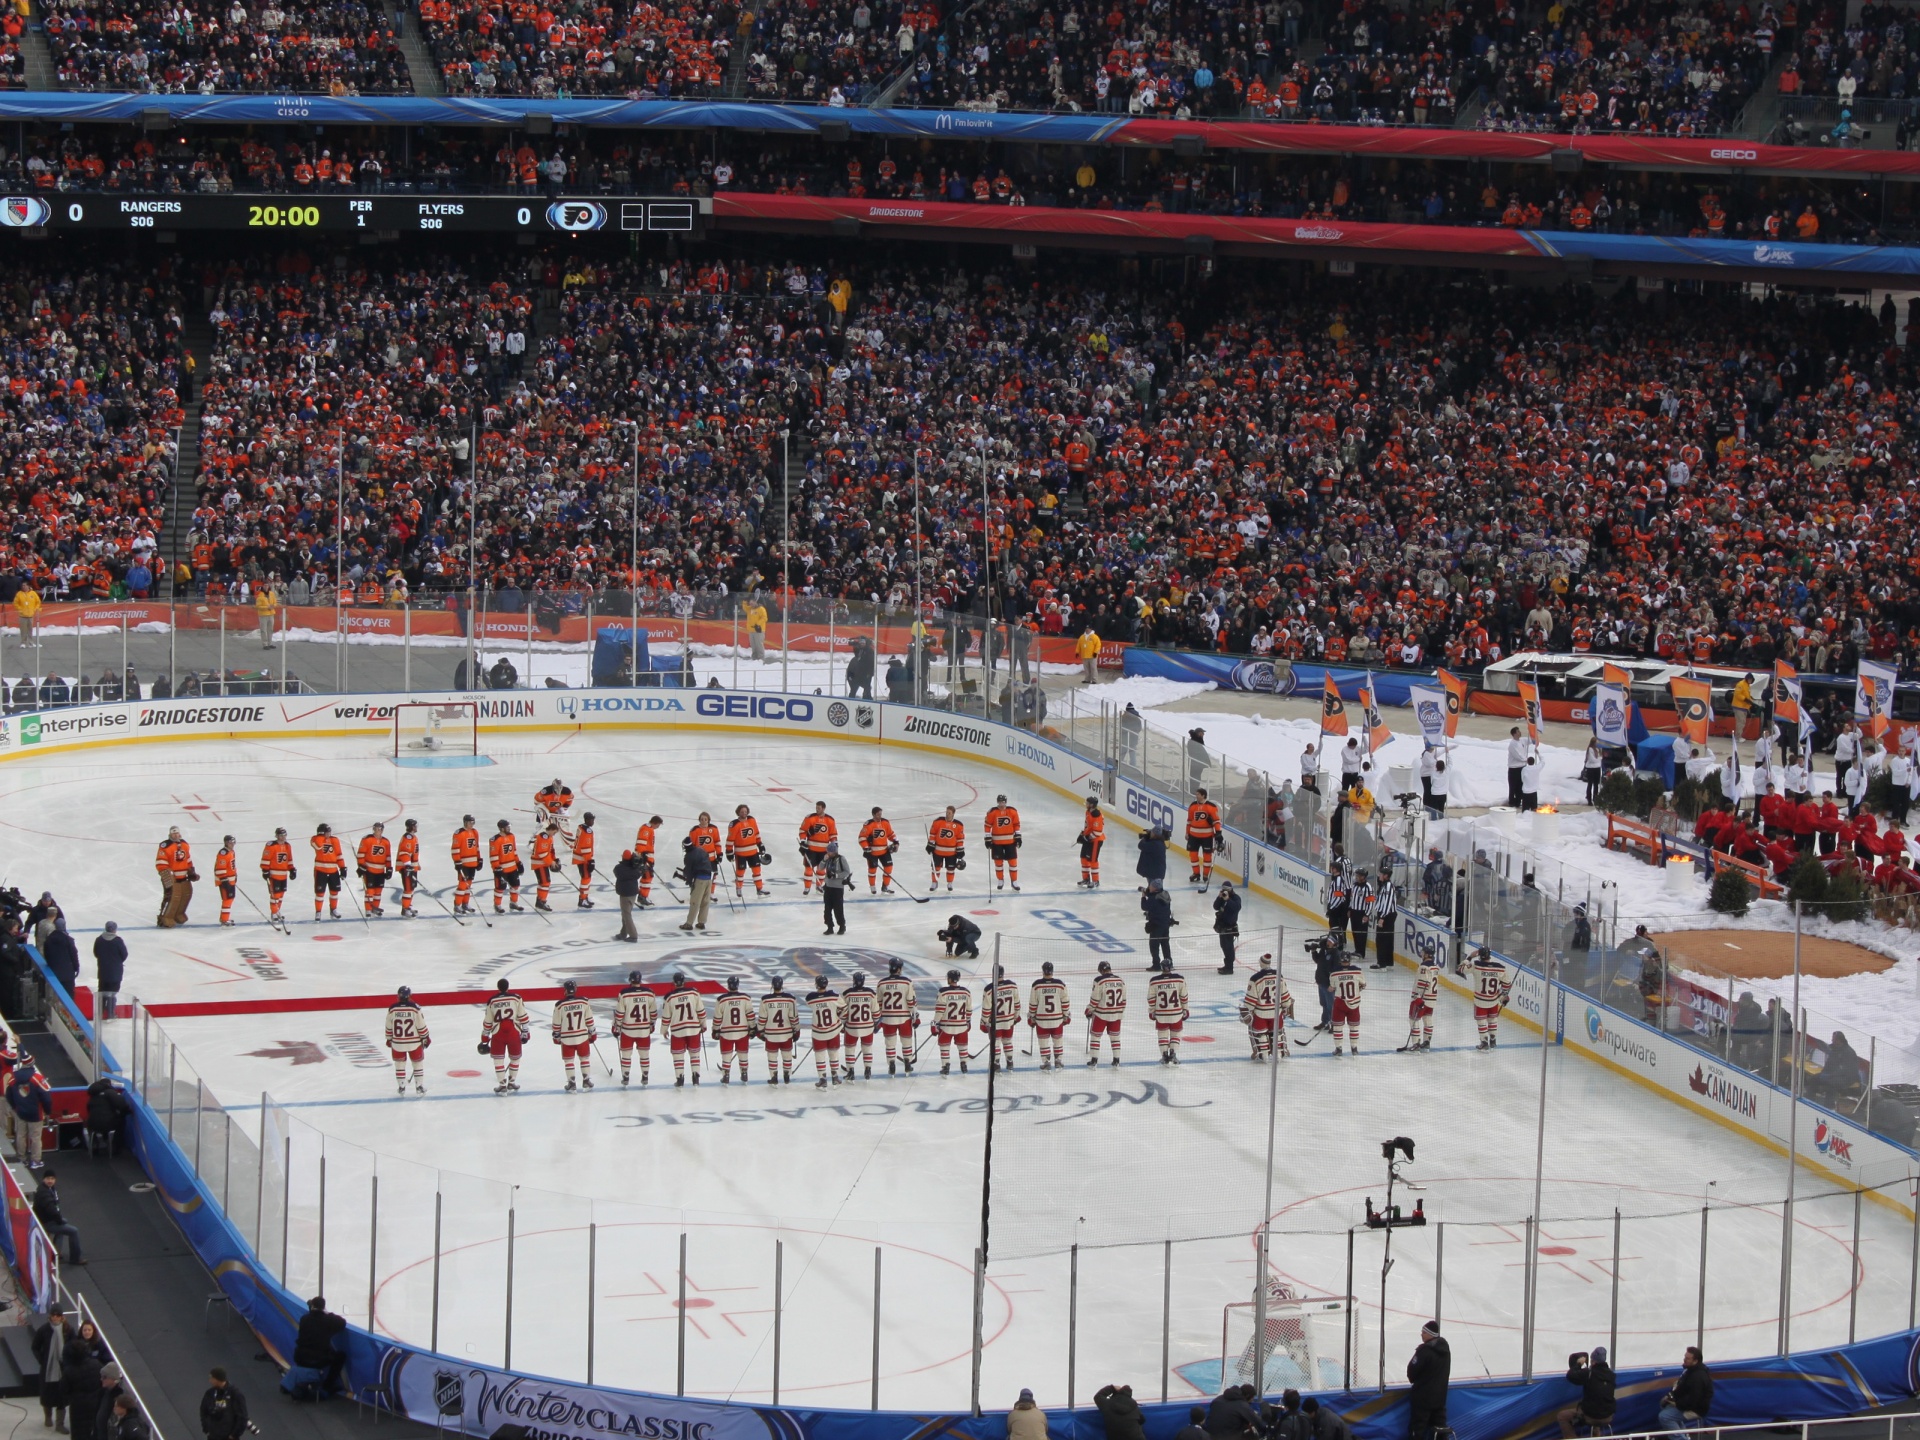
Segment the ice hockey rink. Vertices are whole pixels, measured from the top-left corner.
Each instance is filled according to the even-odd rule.
[[[925,1409],[964,1406],[970,1391],[974,1251],[982,1239],[986,1069],[943,1077],[930,1044],[915,1073],[817,1088],[811,1056],[774,1089],[755,1047],[749,1084],[721,1087],[710,1046],[701,1086],[675,1090],[664,1045],[656,1042],[651,1086],[620,1088],[603,1006],[596,1089],[568,1095],[539,1004],[519,1095],[497,1096],[473,1006],[433,1007],[427,1096],[396,1096],[378,1002],[305,1010],[303,1002],[443,990],[692,977],[762,992],[775,974],[796,994],[901,960],[928,997],[948,966],[933,932],[955,911],[982,926],[983,959],[956,963],[977,982],[996,951],[1023,991],[1050,960],[1081,1003],[1101,958],[1131,984],[1123,1065],[1086,1069],[1084,1020],[1068,1030],[1068,1068],[1044,1074],[1026,1054],[996,1082],[981,1390],[991,1405],[1030,1385],[1045,1405],[1124,1380],[1143,1398],[1211,1393],[1250,1338],[1261,1216],[1271,1213],[1270,1271],[1310,1303],[1284,1379],[1325,1388],[1399,1375],[1422,1322],[1439,1310],[1460,1377],[1517,1373],[1542,1065],[1538,1035],[1509,1020],[1497,1052],[1476,1054],[1470,1010],[1443,995],[1432,1053],[1402,1055],[1409,971],[1369,972],[1361,1055],[1336,1059],[1323,1035],[1274,1070],[1250,1063],[1236,1000],[1253,956],[1278,947],[1304,1025],[1316,1018],[1305,916],[1253,897],[1243,913],[1240,975],[1218,976],[1210,906],[1172,856],[1178,960],[1195,999],[1180,1066],[1160,1065],[1143,1013],[1146,966],[1131,831],[1110,819],[1102,889],[1078,889],[1076,801],[997,767],[906,750],[685,732],[487,735],[488,765],[399,769],[380,740],[225,740],[18,757],[0,768],[13,880],[43,876],[82,926],[117,918],[133,952],[123,999],[163,1007],[160,1018],[106,1027],[109,1050],[204,1083],[209,1120],[175,1126],[271,1272],[385,1334],[478,1362],[601,1385],[763,1401],[773,1393],[777,1243],[781,1396],[785,1404],[856,1406],[881,1405]],[[1616,1364],[1670,1362],[1700,1329],[1715,1361],[1773,1352],[1778,1338],[1785,1159],[1557,1047],[1547,1053],[1537,1364],[1550,1369],[1618,1329]],[[614,943],[618,904],[602,882],[588,912],[558,889],[553,912],[455,919],[431,898],[419,920],[366,920],[344,895],[339,918],[313,922],[305,839],[323,819],[351,846],[374,821],[420,820],[427,888],[451,899],[447,838],[465,811],[531,841],[533,792],[557,775],[595,816],[602,876],[651,813],[667,855],[698,813],[751,805],[774,852],[766,899],[716,900],[710,934],[681,933],[678,884],[657,885],[636,946]],[[1802,1169],[1793,1231],[1792,1345],[1837,1343],[1906,1324],[1912,1223]],[[846,847],[872,805],[882,805],[902,838],[894,896],[870,898],[858,856],[846,937],[823,937],[817,900],[802,893],[793,835],[815,800],[827,801]],[[168,825],[181,826],[206,877],[222,834],[239,836],[243,897],[227,930],[203,882],[185,929],[158,931],[152,856]],[[1354,1228],[1385,1193],[1381,1141],[1412,1137],[1428,1228],[1396,1232],[1382,1318],[1380,1234]],[[970,863],[955,894],[928,895],[921,836],[948,803],[968,823]],[[289,830],[301,865],[285,935],[263,924],[257,855],[276,825]],[[1020,893],[993,888],[979,825],[1002,791],[1024,816]],[[1271,1203],[1265,1195],[1270,1078],[1277,1087]]]

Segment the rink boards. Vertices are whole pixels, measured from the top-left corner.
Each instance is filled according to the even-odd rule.
[[[544,731],[703,731],[917,749],[1009,769],[1076,801],[1096,791],[1110,807],[1109,820],[1138,832],[1156,824],[1182,834],[1185,806],[1039,736],[989,719],[858,699],[713,690],[656,691],[610,690],[431,692],[404,697],[413,703],[462,702],[477,706],[481,736]],[[1611,1070],[1782,1153],[1792,1131],[1802,1163],[1837,1183],[1873,1187],[1920,1172],[1914,1155],[1847,1119],[1785,1093],[1642,1022],[1556,989],[1551,1016],[1556,1040]],[[361,737],[383,750],[390,744],[397,700],[388,696],[306,696],[133,702],[0,717],[0,761],[62,750],[177,740]],[[1315,928],[1324,924],[1323,874],[1298,858],[1230,827],[1214,867],[1243,886],[1304,916]],[[1402,964],[1415,965],[1421,953],[1448,949],[1452,932],[1425,917],[1403,910],[1395,950]],[[1501,956],[1516,972],[1509,1016],[1532,1028],[1541,1027],[1544,983],[1523,957]]]

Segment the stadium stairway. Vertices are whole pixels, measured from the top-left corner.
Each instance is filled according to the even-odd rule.
[[[29,8],[27,25],[20,38],[20,46],[26,67],[27,88],[31,91],[49,91],[59,89],[58,73],[45,32],[43,10],[36,2]]]
[[[743,10],[730,52],[728,67],[724,83],[724,96],[729,99],[738,99],[744,96],[748,61],[751,50],[755,15],[751,10]]]
[[[418,14],[411,5],[396,8],[394,13],[399,35],[400,48],[406,60],[414,93],[423,96],[438,96],[446,94],[442,76],[427,46]]]
[[[366,1429],[367,1415],[347,1399],[301,1405],[278,1393],[278,1371],[247,1326],[224,1302],[208,1300],[220,1290],[170,1218],[160,1192],[145,1187],[147,1176],[124,1149],[108,1160],[80,1149],[48,1153],[46,1159],[59,1170],[61,1199],[67,1218],[82,1230],[89,1266],[62,1266],[62,1281],[87,1300],[119,1347],[116,1353],[151,1409],[162,1440],[190,1440],[199,1433],[198,1404],[211,1366],[223,1366],[248,1399],[253,1420],[275,1440],[345,1440],[374,1433],[431,1435],[432,1429],[401,1420]]]
[[[182,334],[185,346],[195,365],[195,383],[191,398],[185,403],[174,479],[157,543],[167,567],[165,582],[159,593],[165,598],[175,598],[174,573],[183,556],[196,496],[203,386],[209,371],[214,338],[211,324],[203,315],[188,321]]]

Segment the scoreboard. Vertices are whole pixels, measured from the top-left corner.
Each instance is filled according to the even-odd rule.
[[[0,228],[42,233],[69,230],[291,232],[588,234],[603,231],[692,234],[711,211],[710,199],[683,197],[571,198],[455,195],[331,194],[243,194],[167,196],[58,192],[50,194],[0,197]]]

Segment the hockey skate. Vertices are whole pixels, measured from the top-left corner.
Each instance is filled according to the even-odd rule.
[[[578,1085],[574,1079],[569,1078],[566,1084],[565,1089],[567,1093],[573,1093],[577,1091]]]
[[[624,1072],[621,1077],[621,1084],[624,1089],[630,1085],[630,1075]]]
[[[508,1086],[506,1080],[501,1080],[496,1083],[494,1090],[495,1095],[505,1095],[508,1091]]]
[[[675,1083],[676,1088],[684,1088],[685,1084],[685,1076],[676,1074]]]
[[[401,1080],[398,1084],[398,1089],[397,1093],[403,1096],[406,1094],[407,1088],[405,1080]]]
[[[1014,893],[1020,893],[1020,887],[1016,881],[1010,885]]]
[[[944,1077],[949,1075],[951,1071],[951,1067],[949,1062],[943,1062],[940,1073]]]
[[[770,1074],[766,1083],[771,1086],[779,1084],[779,1077],[774,1074]]]
[[[1099,1061],[1099,1057],[1096,1055],[1089,1057],[1086,1063],[1088,1068],[1097,1068]]]
[[[731,1080],[731,1072],[728,1070],[723,1070],[719,1080],[722,1085],[729,1085]]]
[[[516,902],[510,905],[510,913],[525,913],[524,907]]]
[[[232,927],[236,923],[230,918],[222,918],[219,923],[223,927]]]
[[[1111,1058],[1110,1064],[1112,1068],[1118,1068],[1122,1062],[1117,1054]]]
[[[536,911],[551,912],[553,907],[547,901],[541,900],[536,900],[533,907]]]
[[[591,1078],[590,1074],[583,1074],[581,1078],[581,1082],[583,1090],[590,1090],[594,1088],[594,1083]]]
[[[696,1068],[692,1074],[692,1082],[695,1087],[699,1086],[701,1082],[701,1072]]]
[[[968,1074],[968,1061],[963,1057],[960,1061],[960,1069],[962,1074]]]
[[[576,909],[589,910],[595,908],[594,902],[590,899],[582,897],[577,902]]]
[[[1332,1054],[1337,1057],[1343,1056],[1345,1052],[1343,1048],[1339,1046],[1336,1046]]]
[[[415,1094],[423,1096],[427,1093],[423,1078],[416,1076],[414,1082]]]
[[[891,1076],[897,1074],[897,1061],[892,1057],[888,1057],[888,1074]]]
[[[518,1082],[517,1074],[510,1074],[508,1081],[508,1087],[510,1091],[517,1093],[521,1088]]]

